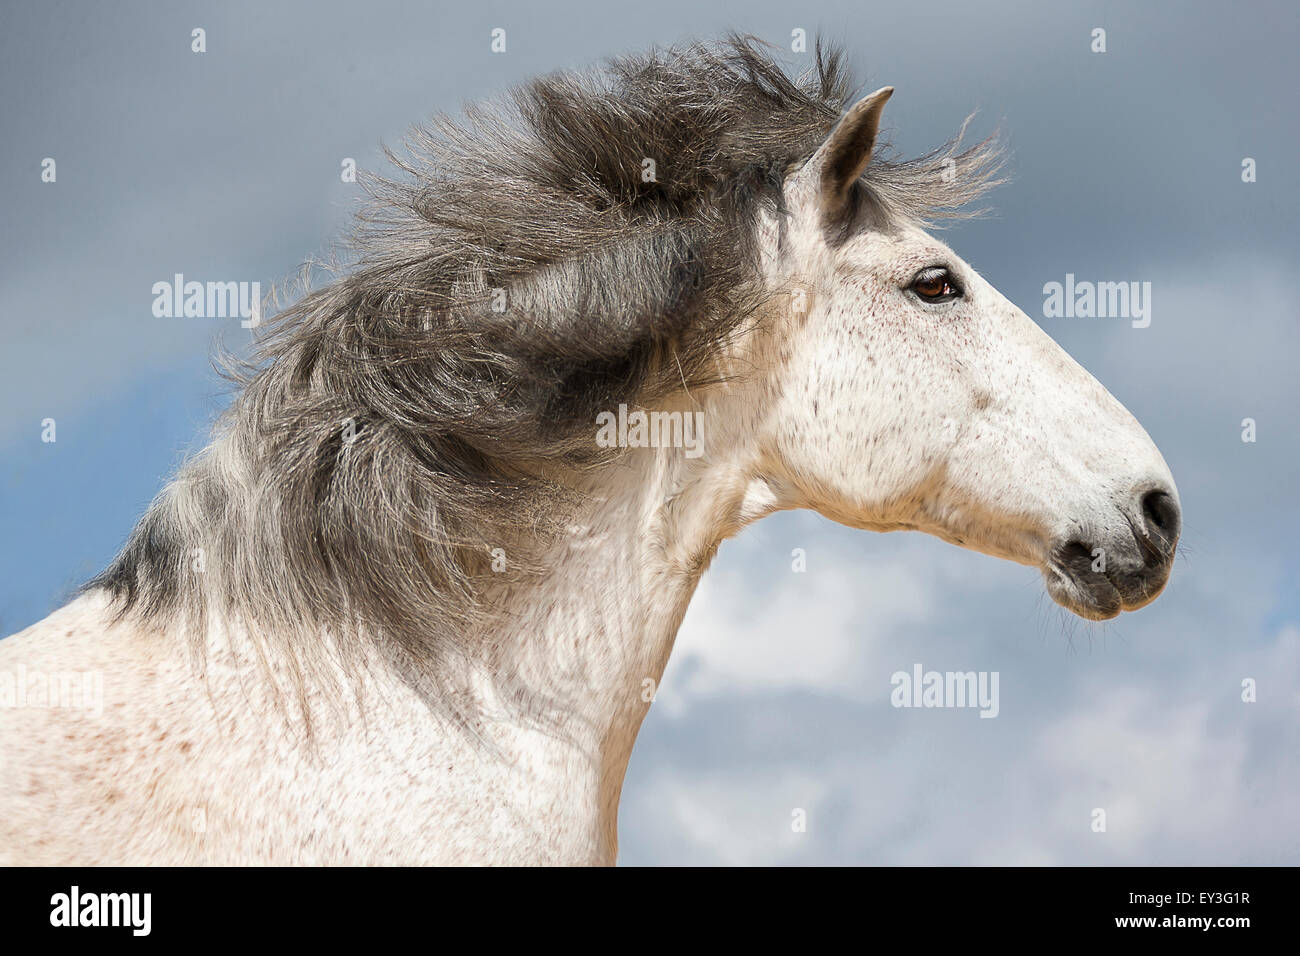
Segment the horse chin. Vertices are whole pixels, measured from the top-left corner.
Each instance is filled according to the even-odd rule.
[[[1167,572],[1149,577],[1143,575],[1089,572],[1085,563],[1078,560],[1061,560],[1057,554],[1043,568],[1047,591],[1056,603],[1082,618],[1093,621],[1112,620],[1122,612],[1138,610],[1154,601],[1162,591],[1168,578]]]
[[[1115,618],[1125,609],[1122,598],[1117,588],[1104,576],[1096,575],[1081,579],[1058,567],[1049,564],[1043,571],[1048,593],[1056,603],[1080,617],[1092,621],[1102,621]]]

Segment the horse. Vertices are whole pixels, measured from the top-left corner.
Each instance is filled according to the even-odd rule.
[[[1179,497],[1167,464],[1139,422],[1063,349],[932,233],[1001,181],[1004,152],[996,136],[966,147],[961,134],[919,159],[897,159],[876,141],[890,86],[858,99],[842,50],[818,47],[813,68],[794,77],[755,39],[737,36],[608,59],[601,67],[540,77],[493,101],[416,126],[387,176],[371,175],[346,266],[267,320],[208,446],[185,463],[149,507],[116,559],[57,612],[0,644],[0,694],[28,705],[0,707],[0,860],[25,864],[614,864],[619,800],[629,758],[692,594],[722,541],[777,510],[810,509],[853,529],[917,532],[1038,569],[1053,600],[1084,619],[1104,620],[1151,603],[1167,583],[1181,526]],[[100,691],[96,708],[69,706],[62,690],[79,674]]]

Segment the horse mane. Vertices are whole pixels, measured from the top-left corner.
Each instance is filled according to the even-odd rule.
[[[331,284],[307,293],[268,322],[252,359],[235,372],[241,390],[218,423],[212,444],[185,465],[154,501],[113,563],[85,587],[111,591],[121,615],[184,626],[199,654],[212,613],[288,653],[296,673],[316,665],[331,645],[345,654],[361,637],[379,647],[433,699],[450,694],[451,659],[491,613],[478,598],[492,573],[492,549],[547,537],[573,490],[569,477],[600,462],[594,439],[596,414],[624,403],[645,405],[713,380],[718,349],[764,301],[756,258],[756,220],[764,207],[782,214],[782,182],[826,139],[854,90],[840,51],[818,48],[813,69],[794,80],[751,38],[616,58],[594,72],[553,74],[525,84],[496,105],[471,105],[459,119],[442,116],[412,131],[393,178],[367,177],[370,199],[354,234],[355,265]],[[919,220],[949,214],[988,188],[996,146],[989,141],[959,154],[954,143],[911,162],[872,162],[862,185],[887,210]],[[511,571],[528,569],[526,556],[510,552]],[[945,176],[952,159],[962,175]]]

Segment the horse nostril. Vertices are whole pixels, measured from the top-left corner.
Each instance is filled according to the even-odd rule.
[[[1181,517],[1179,507],[1172,495],[1157,489],[1144,495],[1141,503],[1143,519],[1152,538],[1161,546],[1161,550],[1166,556],[1171,553],[1181,531]]]

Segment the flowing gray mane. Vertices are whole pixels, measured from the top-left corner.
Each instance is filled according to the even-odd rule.
[[[751,39],[622,57],[591,73],[548,75],[514,91],[501,105],[472,107],[459,119],[439,118],[413,132],[395,179],[371,181],[371,201],[355,236],[356,265],[332,284],[307,294],[273,319],[210,446],[185,466],[154,502],[116,561],[87,586],[110,589],[122,614],[188,627],[199,650],[210,611],[244,624],[262,640],[281,642],[308,668],[327,643],[344,650],[362,635],[409,669],[413,680],[440,683],[448,655],[476,632],[478,615],[493,613],[478,600],[496,546],[546,539],[581,471],[599,463],[595,416],[622,403],[646,405],[715,379],[712,357],[770,295],[758,282],[755,233],[760,210],[782,211],[782,183],[829,135],[853,90],[840,53],[818,51],[815,68],[796,81]],[[960,154],[951,147],[910,162],[873,162],[858,189],[888,215],[924,220],[946,214],[977,196],[991,181],[996,146],[987,142]],[[511,573],[528,571],[527,555],[511,551]]]

